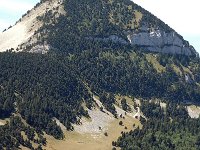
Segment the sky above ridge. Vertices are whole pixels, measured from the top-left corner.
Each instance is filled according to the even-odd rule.
[[[0,0],[0,31],[4,31],[3,30],[8,28],[10,25],[14,25],[16,21],[20,19],[22,16],[24,14],[29,10],[33,8],[40,0]]]
[[[152,13],[153,14],[162,20],[167,24],[174,29],[193,45],[198,52],[200,53],[200,20],[198,16],[200,14],[200,10],[199,8],[200,4],[200,0],[131,0],[133,1]],[[37,3],[41,0],[0,0],[0,31],[2,31],[15,23],[24,14],[29,10]]]

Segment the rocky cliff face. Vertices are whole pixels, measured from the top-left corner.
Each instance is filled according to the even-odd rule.
[[[104,38],[93,38],[94,40],[103,41],[112,41],[116,43],[118,42],[124,44],[131,44],[132,46],[136,46],[141,47],[145,50],[153,52],[165,53],[170,54],[180,54],[189,56],[191,55],[195,55],[196,53],[195,49],[191,46],[189,45],[187,41],[183,40],[177,33],[173,31],[167,32],[158,29],[153,31],[145,30],[138,32],[137,30],[136,32],[132,31],[130,32],[129,30],[127,33],[127,39],[124,39],[119,36],[113,35],[108,36],[110,37]]]
[[[166,32],[162,30],[157,29],[152,31],[145,30],[138,32],[130,32],[127,36],[128,39],[131,45],[135,45],[139,46],[144,47],[144,49],[155,52],[169,53],[173,54],[177,54],[192,55],[194,52],[195,51],[193,47],[189,46],[189,44],[182,39],[181,38],[177,33],[173,31],[169,32]]]

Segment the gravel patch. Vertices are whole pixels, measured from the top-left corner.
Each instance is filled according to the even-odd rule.
[[[200,112],[200,107],[196,107],[198,106],[190,105],[192,106],[187,106],[187,110],[190,117],[193,118],[199,118]]]
[[[0,126],[2,126],[6,124],[6,121],[4,120],[0,120]]]
[[[114,117],[111,116],[97,109],[93,110],[88,110],[88,113],[91,118],[91,121],[86,120],[88,119],[82,118],[81,121],[82,125],[73,125],[76,132],[81,133],[90,133],[94,134],[98,133],[102,133],[102,131],[106,131],[107,130],[107,126],[108,126],[110,122],[114,120]]]

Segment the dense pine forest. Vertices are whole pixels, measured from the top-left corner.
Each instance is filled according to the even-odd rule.
[[[57,60],[60,58],[49,56],[42,55],[21,53],[17,54],[7,53],[2,53],[0,57],[1,62],[0,66],[1,70],[0,78],[1,86],[1,103],[0,107],[1,113],[1,117],[6,117],[10,115],[14,111],[21,114],[24,119],[30,124],[35,127],[39,130],[44,129],[48,133],[55,136],[57,138],[62,138],[62,134],[60,129],[55,124],[52,120],[53,117],[55,117],[62,121],[62,122],[70,131],[72,128],[70,122],[74,123],[77,121],[76,116],[87,115],[87,114],[81,106],[81,104],[84,100],[86,102],[88,107],[90,108],[91,102],[91,97],[84,86],[82,82],[76,76],[71,68],[68,67],[67,62],[65,65]]]

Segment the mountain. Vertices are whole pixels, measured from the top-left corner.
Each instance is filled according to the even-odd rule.
[[[199,148],[199,135],[195,134],[199,131],[200,122],[198,118],[200,108],[190,104],[199,104],[200,94],[200,60],[196,51],[176,32],[163,22],[136,4],[128,0],[43,0],[29,11],[13,26],[0,34],[0,81],[0,149],[67,149],[116,149],[116,147],[124,149],[158,149]]]
[[[99,0],[94,2],[93,0],[82,1],[60,0],[50,0],[46,1],[45,0],[37,4],[33,9],[29,11],[11,28],[0,34],[1,44],[0,50],[3,51],[13,48],[19,50],[27,49],[31,52],[46,52],[52,47],[57,49],[61,49],[67,45],[74,44],[79,45],[83,41],[89,42],[90,41],[99,41],[106,42],[110,41],[126,45],[142,47],[142,49],[154,52],[158,52],[174,54],[196,55],[196,52],[192,46],[190,46],[188,42],[184,40],[182,36],[180,35],[166,24],[153,15],[136,4],[128,0]],[[74,36],[75,41],[73,42],[66,38]],[[50,39],[53,38],[53,41]]]

